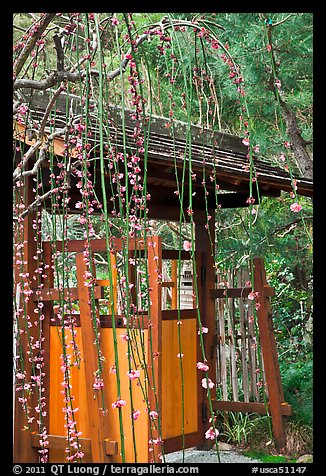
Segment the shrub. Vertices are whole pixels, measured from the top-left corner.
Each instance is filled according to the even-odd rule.
[[[284,399],[292,406],[293,414],[290,418],[290,421],[308,426],[312,426],[313,420],[313,364],[312,360],[304,362],[293,363],[284,365],[281,364],[280,368],[284,393]]]

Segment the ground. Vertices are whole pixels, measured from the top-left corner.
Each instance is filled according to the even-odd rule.
[[[185,450],[185,457],[183,462],[183,454],[182,450],[172,453],[167,454],[165,458],[167,463],[218,463],[218,460],[216,450],[202,451],[204,450],[196,450],[194,447],[189,449]],[[261,461],[249,458],[243,455],[240,452],[233,450],[229,451],[220,451],[220,455],[221,463],[261,463]]]

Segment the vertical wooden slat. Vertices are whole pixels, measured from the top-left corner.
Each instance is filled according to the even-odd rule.
[[[247,330],[246,327],[245,314],[244,303],[242,298],[240,298],[239,301],[240,326],[241,344],[241,352],[242,374],[242,382],[244,397],[244,402],[249,402],[249,390],[248,367],[247,357],[246,334]],[[238,283],[238,287],[244,287],[245,283],[243,279],[243,270],[240,270],[237,275]]]
[[[76,253],[76,263],[77,285],[79,299],[81,332],[82,336],[83,352],[82,354],[85,365],[86,389],[89,424],[89,429],[91,437],[91,442],[92,462],[100,463],[109,461],[109,457],[105,454],[105,444],[104,439],[109,437],[107,426],[107,415],[103,415],[100,409],[102,406],[100,393],[93,390],[94,376],[98,368],[97,361],[97,353],[94,343],[95,337],[92,322],[91,308],[89,302],[89,289],[84,284],[84,275],[87,269],[83,253]]]
[[[199,306],[202,324],[209,329],[208,333],[204,335],[205,354],[209,368],[208,376],[216,384],[216,365],[217,361],[216,342],[216,327],[215,300],[210,298],[210,290],[215,288],[215,210],[208,210],[209,215],[212,217],[209,222],[208,229],[198,215],[198,222],[195,214],[195,235],[196,257],[196,267],[197,277]],[[202,402],[207,405],[207,390],[202,388]],[[207,417],[202,430],[209,429],[210,424]],[[203,444],[208,442],[203,439]],[[213,249],[211,248],[211,241],[212,240]],[[199,376],[199,385],[201,379]]]
[[[264,295],[264,288],[267,284],[263,258],[254,258],[254,291],[259,293],[257,300],[259,307],[257,310],[257,315],[259,327],[260,340],[264,361],[264,366],[269,393],[269,397],[274,435],[276,447],[279,449],[285,446],[285,436],[281,404],[283,400],[283,394],[277,355],[276,343],[273,329],[271,308],[269,298]]]
[[[174,281],[174,285],[172,288],[172,300],[171,309],[177,309],[178,301],[178,260],[172,260],[171,263],[171,279],[173,283]]]
[[[255,325],[253,319],[253,310],[252,301],[245,298],[243,301],[245,307],[247,307],[248,336],[247,342],[248,350],[249,364],[250,386],[250,397],[257,401],[259,400],[259,394],[257,384],[258,380],[257,375],[257,357],[255,339]],[[249,270],[243,270],[243,276],[244,282],[249,281]]]
[[[167,287],[162,287],[162,310],[166,310],[169,297],[168,296],[169,292]],[[162,276],[163,282],[165,282],[169,281],[169,279],[167,271],[166,262],[164,261],[162,261]]]
[[[228,400],[227,381],[227,371],[226,350],[225,327],[225,316],[224,312],[225,306],[225,299],[218,299],[218,312],[219,334],[219,338],[220,360],[220,370],[223,400]],[[218,273],[218,285],[222,280],[221,275]]]
[[[130,303],[131,303],[135,306],[136,306],[137,300],[137,251],[135,250],[129,250],[128,253],[128,284],[133,284],[133,286],[130,291]],[[130,259],[135,259],[135,264],[130,263]],[[136,312],[136,308],[134,308],[135,310]]]
[[[162,300],[162,240],[160,236],[147,237],[148,261],[149,289],[150,303],[148,329],[148,369],[149,379],[148,398],[151,411],[156,411],[161,409],[162,390]],[[156,462],[160,462],[158,459],[159,448],[156,444],[153,452],[149,446],[149,461],[153,460]],[[152,429],[152,439],[159,437],[159,428],[155,429],[153,424],[149,419],[149,425]],[[156,424],[159,422],[156,419]]]
[[[234,302],[234,298],[228,298],[228,333],[229,339],[230,361],[230,375],[232,391],[234,402],[239,400],[238,390],[237,367],[236,363],[235,346],[234,325],[235,327],[234,321],[235,317]],[[233,270],[228,270],[228,283],[229,287],[234,287],[234,279]]]
[[[114,313],[117,314],[118,312],[118,294],[117,273],[117,266],[116,253],[112,252],[110,252],[111,269],[112,283],[113,300],[114,304]],[[111,300],[111,295],[110,298]]]

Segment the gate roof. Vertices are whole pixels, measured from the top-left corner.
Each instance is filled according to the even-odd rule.
[[[207,200],[208,207],[216,208],[215,187],[219,186],[218,203],[226,207],[246,206],[245,202],[249,195],[250,165],[247,157],[248,149],[242,142],[243,138],[226,133],[219,132],[192,124],[189,128],[187,123],[149,114],[145,121],[149,121],[150,129],[148,145],[147,180],[148,190],[155,204],[179,206],[179,200],[175,193],[177,175],[179,184],[182,180],[182,169],[185,161],[189,164],[190,154],[193,177],[192,182],[192,191],[196,193],[193,200],[194,208],[205,209]],[[113,145],[115,151],[123,149],[123,126],[128,152],[133,153],[137,151],[134,135],[135,121],[131,116],[133,111],[109,104],[107,114],[103,117],[104,139],[108,152]],[[260,195],[279,196],[281,191],[293,191],[291,174],[270,160],[254,157],[254,167]],[[44,131],[48,133],[56,128],[64,128],[67,122],[66,111],[69,111],[71,121],[76,125],[83,119],[81,100],[79,96],[61,94],[55,103],[55,116],[49,115]],[[43,117],[50,98],[50,92],[33,92],[30,104],[31,120],[39,122]],[[93,134],[88,140],[96,154],[99,143],[99,127],[96,105],[92,103],[93,112],[90,113],[90,128]],[[313,196],[313,181],[293,174],[292,176],[296,181],[298,195]],[[64,136],[55,138],[55,153],[60,156],[64,154]],[[202,183],[204,177],[206,181],[206,190],[210,192],[206,200]],[[189,173],[187,168],[184,184],[187,191]],[[74,202],[74,187],[72,187],[71,195]],[[33,139],[29,140],[26,134],[26,142],[32,143]],[[253,192],[258,188],[254,183]],[[99,160],[97,168],[99,172]]]

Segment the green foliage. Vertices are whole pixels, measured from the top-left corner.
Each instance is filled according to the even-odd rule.
[[[281,455],[272,455],[257,451],[244,451],[243,454],[248,457],[253,459],[257,459],[264,463],[289,463],[297,461],[294,459],[289,459],[285,456]]]
[[[247,443],[250,433],[255,427],[257,423],[255,414],[250,414],[234,412],[228,412],[227,420],[223,422],[223,431],[220,436],[225,438],[226,442],[234,443],[240,446]]]
[[[281,364],[281,370],[284,395],[285,400],[293,407],[293,414],[291,420],[301,424],[311,426],[313,422],[313,363],[311,359],[305,362],[300,361],[289,365]]]

